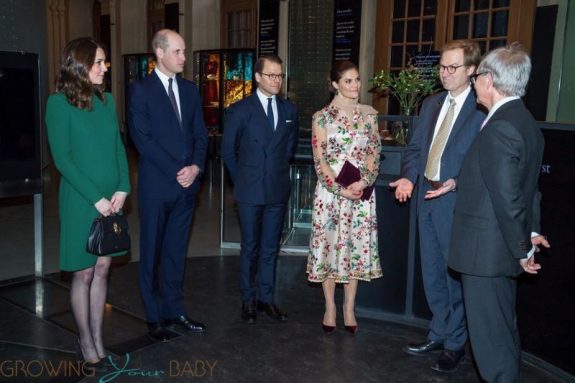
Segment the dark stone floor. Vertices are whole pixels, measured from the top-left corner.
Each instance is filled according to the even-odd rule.
[[[0,286],[0,382],[195,382],[384,382],[479,382],[470,354],[454,375],[438,374],[429,368],[434,357],[411,357],[400,350],[406,342],[424,340],[425,330],[417,327],[358,317],[360,329],[356,337],[344,332],[341,315],[338,319],[339,328],[334,334],[324,335],[320,325],[323,312],[322,288],[305,283],[305,257],[283,256],[278,260],[276,302],[289,316],[288,323],[276,323],[261,314],[256,325],[246,325],[239,320],[240,304],[238,285],[239,257],[233,256],[188,258],[184,291],[189,316],[207,324],[209,330],[203,334],[188,335],[176,333],[167,343],[154,343],[147,338],[137,280],[137,263],[117,265],[113,268],[110,281],[109,302],[106,308],[105,340],[117,367],[110,366],[106,372],[91,376],[91,370],[74,370],[75,331],[68,301],[68,284],[63,282],[60,274],[53,274],[42,280],[23,279]],[[564,381],[524,362],[523,375],[524,383]],[[49,371],[50,366],[57,368],[59,362],[60,371],[57,376]],[[341,303],[343,291],[337,290],[338,302]]]

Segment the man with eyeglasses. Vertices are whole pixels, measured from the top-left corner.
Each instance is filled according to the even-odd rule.
[[[274,298],[275,271],[287,201],[290,194],[290,161],[295,154],[298,138],[298,115],[294,104],[278,96],[283,83],[282,60],[277,56],[272,55],[259,58],[254,67],[257,89],[255,93],[229,107],[226,111],[221,154],[234,186],[234,196],[237,202],[241,232],[240,273],[240,288],[242,303],[241,319],[250,324],[256,323],[257,311],[262,311],[275,321],[284,322],[288,316],[275,305]]]
[[[470,79],[480,61],[480,48],[476,42],[462,40],[448,43],[442,48],[439,68],[440,79],[445,91],[431,96],[424,100],[413,135],[405,152],[400,179],[389,184],[395,189],[395,196],[401,203],[411,198],[414,187],[418,186],[415,197],[417,211],[422,275],[425,294],[432,316],[426,342],[407,344],[403,349],[408,354],[417,356],[441,351],[439,357],[431,368],[436,371],[448,373],[456,370],[460,362],[464,359],[467,336],[461,284],[459,276],[447,267],[448,253],[456,193],[457,178],[466,152],[476,136],[485,117],[485,113],[477,107],[475,93],[470,85]]]
[[[539,205],[540,195],[537,188],[544,147],[543,136],[534,119],[521,100],[529,79],[531,68],[530,58],[518,44],[492,50],[481,62],[474,81],[478,102],[488,109],[489,113],[479,134],[471,146],[462,165],[458,186],[458,198],[455,205],[452,237],[448,263],[450,267],[461,273],[466,314],[471,346],[481,377],[487,382],[520,382],[521,348],[515,313],[516,291],[516,277],[523,272],[536,274],[540,268],[533,255],[539,245],[550,247],[545,237],[539,234]]]

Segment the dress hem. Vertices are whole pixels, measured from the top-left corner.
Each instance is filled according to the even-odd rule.
[[[308,281],[314,283],[322,283],[329,279],[335,279],[335,283],[349,283],[350,280],[359,280],[369,282],[374,279],[383,277],[383,272],[368,276],[348,276],[344,277],[335,275],[326,275],[321,277],[317,277],[311,278],[308,276]],[[308,275],[310,275],[309,271]]]

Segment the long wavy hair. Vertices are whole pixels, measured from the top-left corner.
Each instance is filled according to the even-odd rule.
[[[70,41],[63,50],[61,65],[58,78],[56,85],[56,91],[64,94],[70,104],[80,109],[92,110],[92,96],[96,95],[101,101],[105,102],[104,85],[96,85],[92,83],[89,77],[89,73],[94,63],[96,52],[98,48],[104,49],[102,44],[91,38],[80,38]]]

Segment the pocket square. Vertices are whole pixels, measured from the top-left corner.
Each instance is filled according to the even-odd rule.
[[[346,188],[353,183],[361,180],[361,173],[359,169],[348,161],[346,160],[339,173],[335,180],[339,184]],[[361,198],[363,200],[368,200],[373,192],[373,186],[367,186],[363,191]]]
[[[294,121],[292,120],[286,120],[286,123],[291,123]]]

